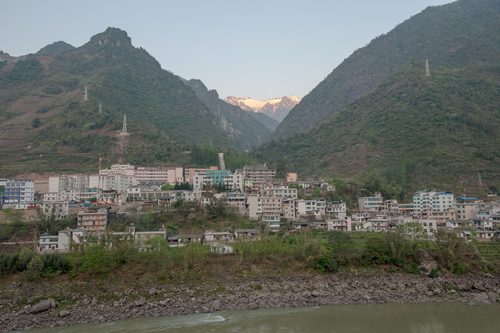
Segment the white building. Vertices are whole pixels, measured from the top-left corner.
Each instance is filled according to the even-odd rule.
[[[342,201],[333,201],[326,204],[326,216],[333,217],[337,219],[344,219],[346,216],[347,210],[346,203]]]
[[[89,177],[86,175],[76,174],[74,175],[65,175],[53,176],[49,177],[49,188],[48,193],[56,193],[73,190],[82,191],[89,187]]]
[[[64,217],[68,217],[69,215],[69,203],[67,202],[59,202],[55,203],[44,203],[40,204],[40,208],[46,217],[49,218],[54,214],[56,220],[59,220]]]
[[[34,180],[24,179],[0,179],[0,204],[6,204],[33,203],[35,191],[34,190]]]
[[[439,192],[426,190],[424,191],[417,191],[413,197],[414,212],[418,215],[421,215],[422,212],[426,210],[437,211],[443,211],[449,208],[453,208],[454,204],[454,197],[453,193],[449,192]]]
[[[360,212],[373,211],[377,211],[381,210],[383,202],[382,194],[378,193],[377,192],[374,196],[370,197],[362,197],[358,198],[358,204]]]
[[[108,175],[93,175],[89,176],[89,184],[88,188],[97,188],[103,190],[115,190],[121,193],[127,192],[127,189],[137,185],[137,179],[133,176],[129,176],[120,174]]]
[[[117,174],[126,175],[128,169],[134,169],[134,166],[129,164],[113,164],[110,169],[102,169],[99,174],[104,175],[113,175]]]

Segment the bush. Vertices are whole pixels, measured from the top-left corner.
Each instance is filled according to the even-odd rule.
[[[339,266],[336,260],[332,257],[324,257],[320,259],[316,265],[316,269],[321,272],[337,272],[339,268]]]
[[[406,273],[415,274],[419,274],[421,270],[418,266],[418,264],[414,263],[411,264],[409,263],[405,264],[404,264],[403,268]]]
[[[34,255],[31,260],[27,266],[26,273],[28,279],[31,280],[38,278],[41,274],[44,268],[44,265],[42,260],[39,255]]]
[[[437,270],[436,269],[432,269],[430,273],[427,275],[431,278],[439,278],[439,275]]]
[[[462,263],[454,263],[453,268],[452,274],[460,275],[466,273],[468,269],[467,265],[466,265]]]

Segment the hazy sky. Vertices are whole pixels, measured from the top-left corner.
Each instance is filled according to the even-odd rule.
[[[286,95],[304,96],[356,49],[365,45],[376,36],[389,31],[399,23],[429,7],[453,2],[449,0],[389,0],[271,1],[236,1],[197,0],[161,1],[131,1],[85,0],[81,1],[31,0],[2,1],[0,8],[0,49],[14,56],[33,53],[48,44],[62,40],[77,47],[83,45],[94,35],[103,31],[110,26],[126,30],[134,46],[142,47],[158,60],[163,68],[187,79],[196,78],[201,79],[209,89],[217,89],[221,98],[231,95],[265,100]]]

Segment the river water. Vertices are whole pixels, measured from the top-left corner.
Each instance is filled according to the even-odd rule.
[[[500,333],[500,304],[470,307],[462,303],[391,304],[378,305],[348,305],[326,306],[228,311],[223,311],[212,314],[199,314],[165,317],[132,319],[110,323],[106,323],[91,325],[76,325],[62,328],[42,329],[33,330],[37,332],[63,332],[67,333],[86,332],[92,333],[107,332],[178,332],[182,333],[201,332],[326,332],[333,333],[337,332],[406,333],[471,333]]]

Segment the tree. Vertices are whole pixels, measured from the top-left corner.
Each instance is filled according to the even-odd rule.
[[[287,178],[287,174],[286,165],[285,161],[281,159],[278,163],[277,170],[274,178],[279,179],[285,179]]]
[[[33,119],[32,122],[32,127],[34,128],[38,128],[41,124],[41,122],[39,118],[37,117]]]
[[[161,188],[161,191],[168,191],[173,189],[173,187],[168,183],[164,184]]]

